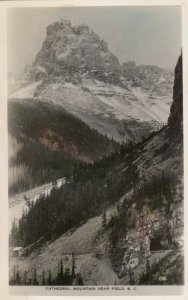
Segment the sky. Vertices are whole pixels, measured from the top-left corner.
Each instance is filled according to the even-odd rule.
[[[31,64],[39,51],[46,36],[46,27],[51,23],[63,19],[67,19],[71,21],[72,25],[85,24],[95,31],[99,36],[107,41],[110,51],[118,57],[121,63],[134,60],[138,64],[144,64],[155,65],[170,69],[174,69],[181,50],[181,10],[180,6],[162,6],[132,7],[76,7],[72,8],[68,7],[52,8],[8,8],[7,20],[8,38],[7,42],[8,60],[8,70],[17,73],[21,72],[27,64]]]

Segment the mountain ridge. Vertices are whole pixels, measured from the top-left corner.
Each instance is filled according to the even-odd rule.
[[[103,284],[116,285],[143,285],[148,284],[157,285],[161,284],[159,278],[162,273],[165,278],[165,283],[169,285],[183,285],[183,273],[183,185],[182,178],[183,170],[182,123],[183,117],[181,108],[182,104],[182,82],[182,59],[180,55],[175,72],[173,104],[167,126],[163,128],[138,144],[121,149],[121,151],[96,163],[92,166],[85,164],[76,169],[71,179],[67,184],[55,189],[47,198],[43,197],[36,204],[20,221],[20,232],[29,228],[21,242],[28,244],[36,235],[38,239],[43,233],[48,231],[50,242],[45,243],[40,247],[41,255],[37,253],[38,247],[29,254],[20,265],[21,270],[27,269],[29,274],[31,267],[37,263],[39,271],[51,269],[55,280],[57,259],[63,258],[67,268],[71,266],[69,258],[70,250],[75,252],[77,264],[76,271],[81,273],[84,284],[89,285]],[[50,226],[43,226],[44,222],[40,224],[40,232],[31,219],[38,216],[51,221]],[[53,210],[43,210],[43,203],[50,206]],[[180,124],[176,128],[176,133],[172,134],[175,124]],[[14,259],[10,261],[13,268]],[[67,223],[63,223],[66,216]],[[32,225],[33,235],[31,235],[31,227]],[[65,209],[69,212],[64,215]],[[80,209],[84,204],[84,210]],[[13,233],[12,239],[16,238]]]
[[[53,105],[62,105],[65,109],[79,118],[91,127],[106,135],[110,138],[112,137],[119,142],[126,142],[130,140],[139,140],[145,135],[166,123],[170,107],[172,91],[172,74],[161,69],[157,68],[157,72],[152,71],[153,80],[148,89],[144,87],[146,80],[140,79],[141,85],[137,86],[133,85],[131,79],[126,75],[125,64],[124,67],[120,65],[118,58],[111,53],[106,42],[103,40],[87,26],[81,25],[76,27],[72,26],[70,21],[63,20],[47,26],[47,35],[44,41],[41,49],[32,65],[27,67],[22,75],[28,83],[36,84],[32,96],[35,100],[39,99],[43,101],[55,103]],[[165,74],[166,74],[163,92],[159,93],[162,83],[158,80]],[[22,98],[22,91],[12,94],[10,98]],[[29,98],[26,93],[24,98]],[[134,80],[138,77],[136,73]],[[144,74],[144,70],[139,71]]]

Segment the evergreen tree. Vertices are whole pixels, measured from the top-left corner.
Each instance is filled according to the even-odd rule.
[[[52,281],[51,270],[49,268],[48,278],[47,279],[47,283],[48,285],[52,285]]]
[[[73,252],[72,255],[72,275],[75,276],[75,256]]]
[[[15,217],[12,224],[12,225],[10,237],[10,241],[12,242],[13,240],[15,244],[16,242],[18,245],[19,241],[19,229],[17,224],[16,223]]]
[[[65,276],[69,276],[70,274],[70,269],[66,267],[65,270],[64,274]]]
[[[76,281],[78,286],[83,286],[84,284],[83,279],[80,273],[79,272],[76,276]]]
[[[71,278],[72,280],[70,273],[70,269],[69,268],[65,268],[64,276],[63,280],[64,278],[63,284],[66,285],[71,285]]]
[[[21,284],[21,280],[19,270],[17,266],[16,277],[16,285],[20,285]]]
[[[27,271],[24,271],[24,280],[23,284],[26,285],[27,285]]]
[[[151,268],[149,259],[147,259],[146,265],[146,269],[147,283],[148,285],[151,284]]]
[[[37,279],[37,275],[36,268],[34,268],[33,275],[33,282],[32,280],[33,285],[38,285],[39,284]]]
[[[59,259],[58,261],[58,266],[57,273],[56,280],[55,280],[57,284],[59,283],[60,279],[60,268]]]
[[[58,267],[56,279],[56,283],[58,284],[62,284],[63,282],[63,262],[61,258],[60,262],[58,259]]]
[[[135,281],[134,274],[131,270],[130,268],[129,273],[130,286],[131,285],[135,285]]]
[[[45,275],[45,271],[43,269],[42,276],[42,280],[41,285],[44,286],[46,285]]]
[[[60,265],[60,276],[62,279],[63,275],[63,260],[61,258]]]

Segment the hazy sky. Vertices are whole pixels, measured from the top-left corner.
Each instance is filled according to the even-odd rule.
[[[13,72],[18,72],[22,71],[25,65],[31,63],[40,49],[46,36],[46,26],[55,21],[62,19],[69,19],[73,25],[86,24],[108,42],[109,48],[119,59],[121,63],[130,60],[135,60],[137,64],[152,64],[168,68],[174,68],[181,49],[181,9],[177,6],[159,7],[154,7],[92,7],[72,8],[13,8],[9,9],[7,18],[8,20],[8,69]]]

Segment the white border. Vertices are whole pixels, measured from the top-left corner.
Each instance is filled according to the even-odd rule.
[[[58,6],[71,7],[92,6],[159,6],[178,5],[184,5],[187,0],[134,0],[102,0],[104,1],[96,0],[28,0],[16,1],[12,0],[14,1],[3,1],[4,5],[7,7],[60,7]]]
[[[6,9],[12,7],[57,7],[102,6],[138,6],[142,5],[147,6],[157,6],[178,5],[182,5],[182,20],[183,54],[183,72],[184,82],[183,86],[184,98],[184,156],[185,192],[185,205],[184,209],[185,213],[185,268],[185,283],[183,295],[179,296],[157,296],[163,299],[171,299],[172,297],[178,299],[186,299],[186,294],[188,297],[188,275],[187,271],[188,261],[187,257],[188,249],[188,237],[187,233],[188,217],[186,211],[188,212],[187,196],[188,194],[187,180],[188,176],[188,159],[187,155],[188,151],[188,141],[187,137],[188,121],[187,115],[188,109],[188,103],[186,100],[188,93],[188,60],[187,56],[188,50],[188,0],[178,1],[180,0],[111,0],[67,0],[61,1],[59,0],[37,1],[24,0],[26,1],[0,1],[0,26],[1,30],[0,39],[0,101],[0,199],[1,203],[0,218],[1,222],[0,233],[1,242],[0,247],[0,272],[1,294],[2,299],[20,299],[20,296],[10,296],[8,292],[8,238],[8,206],[7,201],[8,197],[7,193],[8,189],[8,169],[7,164],[8,160],[7,141],[7,108],[6,104],[7,94],[6,88],[7,68],[7,57],[6,40],[7,36],[6,31]],[[21,299],[33,299],[33,297],[28,295],[27,289]],[[137,299],[145,296],[131,296],[131,299]],[[48,296],[47,300],[55,299],[55,297]],[[67,296],[69,297],[63,296],[63,298],[71,299],[75,297]],[[152,294],[154,295],[155,287],[152,287]],[[41,296],[35,296],[35,299],[41,299]],[[155,299],[156,296],[150,296],[150,299]],[[89,298],[93,296],[86,296]]]

